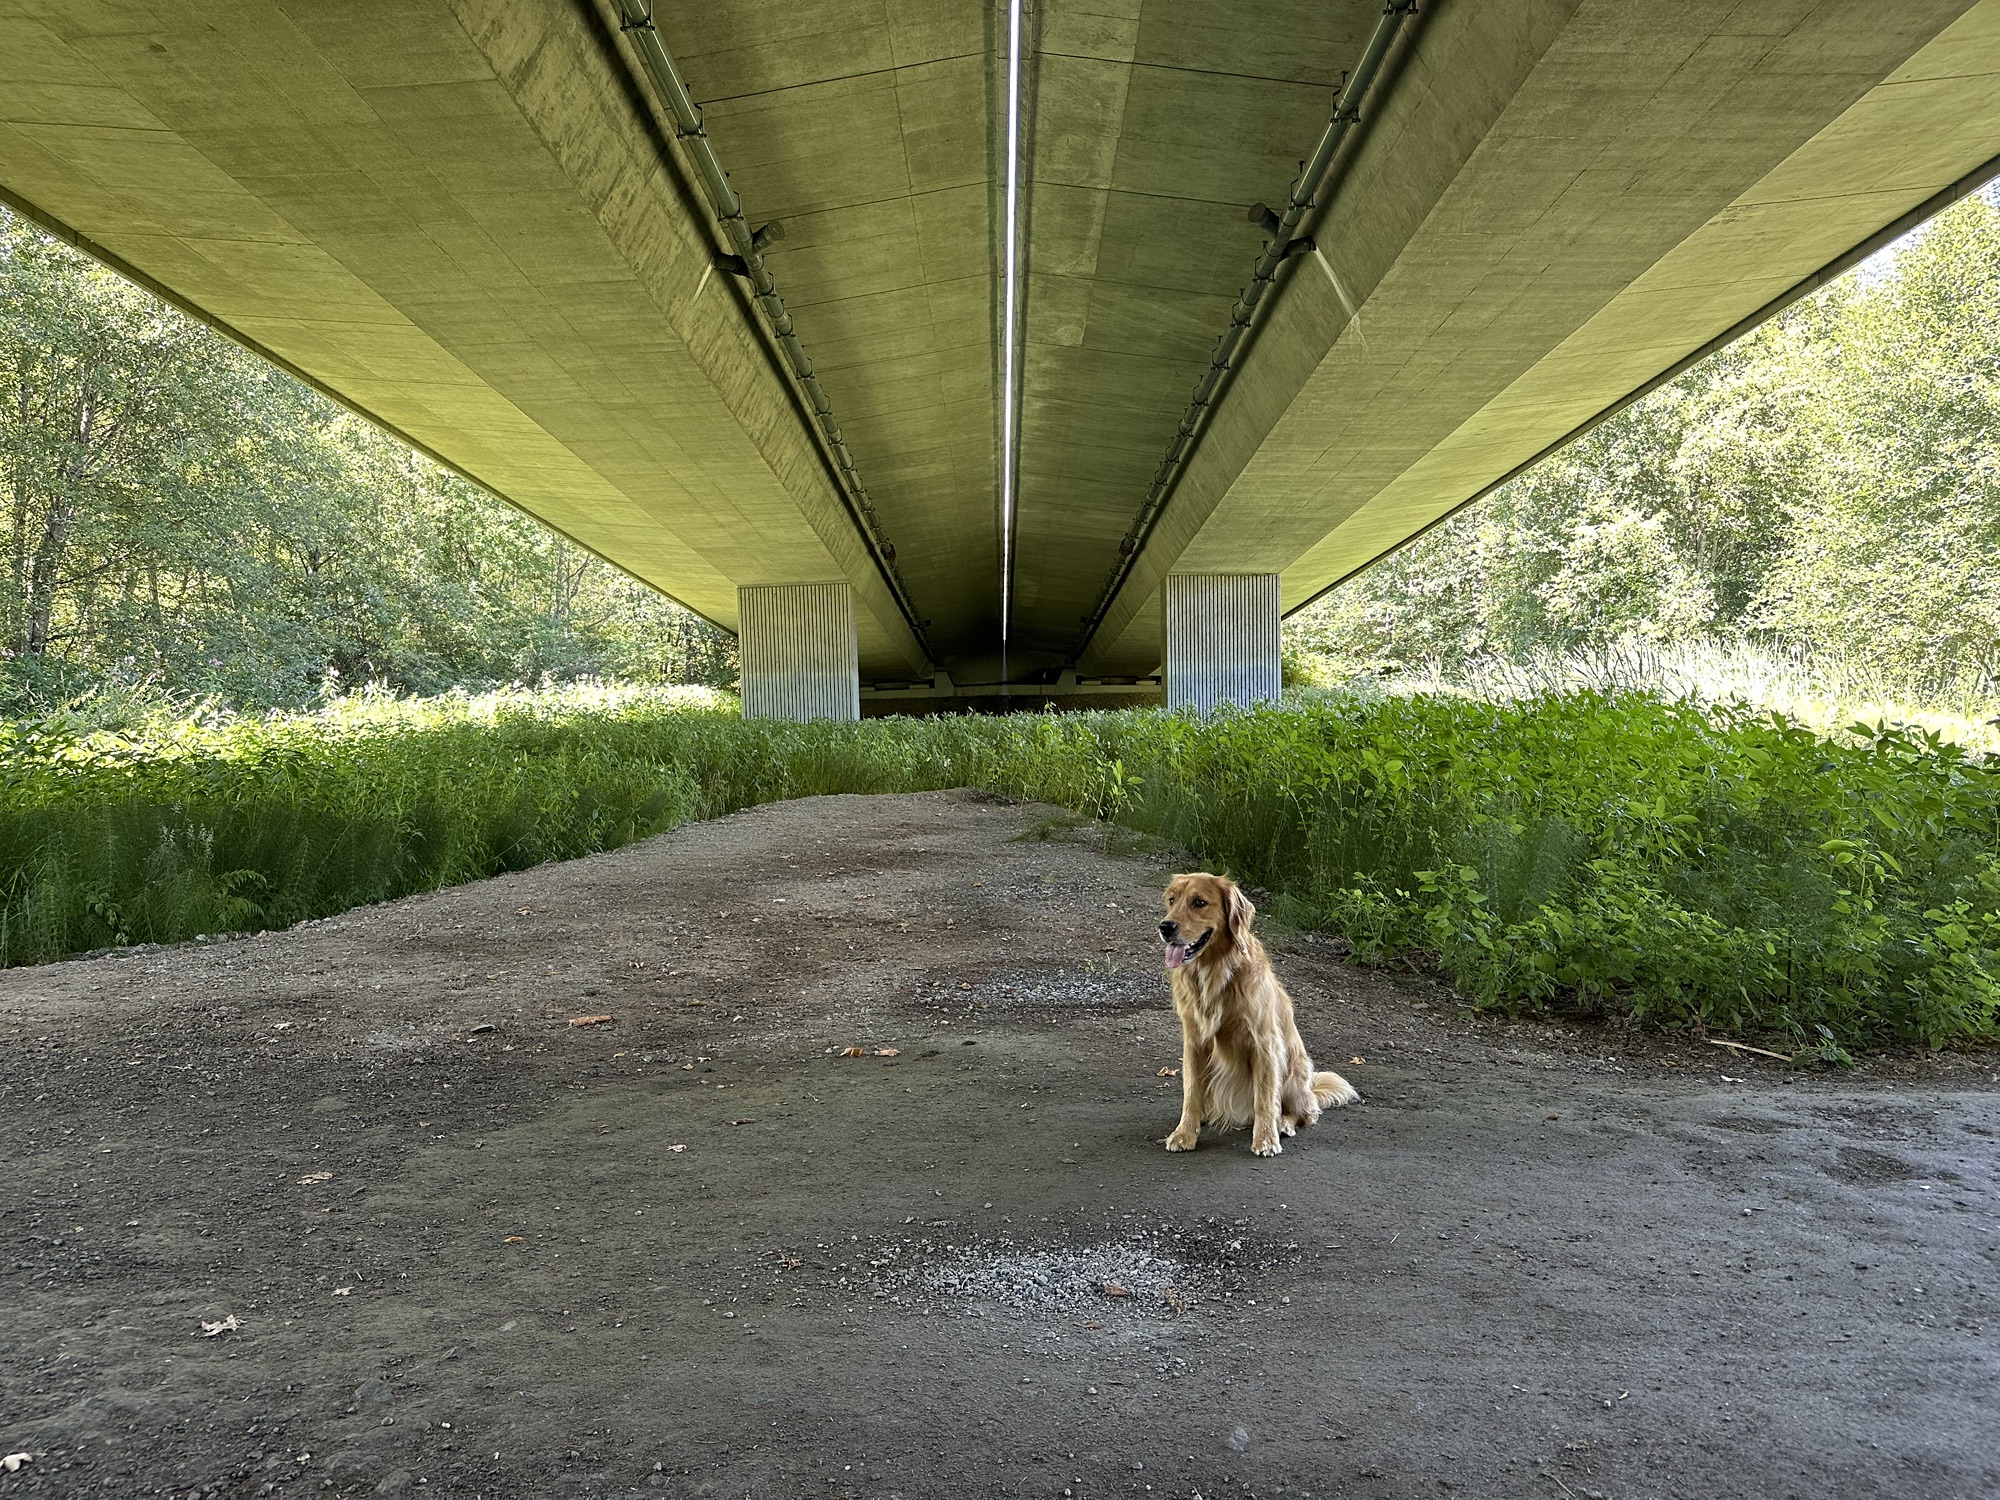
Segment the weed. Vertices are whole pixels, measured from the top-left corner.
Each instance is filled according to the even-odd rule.
[[[240,719],[212,710],[109,728],[79,719],[0,725],[0,963],[31,962],[100,946],[276,927],[368,902],[628,843],[687,820],[799,795],[975,787],[1067,808],[1026,836],[1071,838],[1084,819],[1115,819],[1122,848],[1182,848],[1278,895],[1286,924],[1338,929],[1362,961],[1421,959],[1474,1003],[1513,1010],[1627,1015],[1659,1025],[1772,1034],[1801,1056],[1836,1063],[1854,1046],[1892,1040],[1930,1044],[2000,1035],[2000,770],[1934,732],[1876,722],[1826,736],[1783,714],[1593,688],[1486,701],[1461,696],[1321,693],[1306,701],[1202,717],[1153,711],[810,724],[746,721],[718,694],[582,688],[423,700],[345,698],[316,713]]]

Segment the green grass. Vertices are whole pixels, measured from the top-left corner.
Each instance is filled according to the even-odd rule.
[[[1688,640],[1669,644],[1631,643],[1594,648],[1542,649],[1522,657],[1486,656],[1454,664],[1435,662],[1381,671],[1319,655],[1295,643],[1287,652],[1287,680],[1303,687],[1334,686],[1343,693],[1355,691],[1357,672],[1369,692],[1401,696],[1457,696],[1489,701],[1514,701],[1569,692],[1635,693],[1713,705],[1745,704],[1775,712],[1834,738],[1846,738],[1850,725],[1888,720],[1933,732],[1973,752],[2000,754],[2000,686],[1990,668],[1939,666],[1922,681],[1898,680],[1837,657],[1749,641]]]
[[[1285,921],[1341,929],[1364,957],[1430,961],[1475,1003],[1518,1010],[1628,1014],[1660,1025],[1781,1036],[1804,1048],[1995,1039],[2000,1020],[2000,772],[1936,735],[1882,727],[1827,738],[1781,716],[1621,692],[1569,691],[1491,702],[1456,696],[1339,696],[1206,720],[1151,711],[799,725],[743,721],[726,698],[701,693],[577,688],[426,700],[349,699],[318,713],[248,719],[195,711],[118,726],[75,713],[0,730],[0,961],[29,963],[95,947],[282,926],[360,904],[622,844],[689,820],[785,797],[975,786],[1038,799],[1177,843],[1279,895]]]

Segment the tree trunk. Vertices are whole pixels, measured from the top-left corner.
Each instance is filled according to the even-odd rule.
[[[21,638],[21,655],[28,657],[46,657],[57,593],[73,535],[79,505],[81,482],[88,469],[96,417],[95,395],[86,390],[81,397],[74,435],[75,454],[61,472],[41,522],[39,538],[28,561],[24,592],[25,620]]]
[[[24,608],[28,590],[28,530],[32,501],[29,467],[25,462],[18,461],[13,465],[9,569],[9,596],[6,607],[6,639],[17,655],[22,649],[26,632],[26,616]],[[28,361],[24,352],[17,361],[15,420],[18,432],[26,434],[32,415]]]

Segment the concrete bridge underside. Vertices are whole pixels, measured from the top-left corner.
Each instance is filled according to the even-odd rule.
[[[1044,0],[1025,9],[1019,86],[1009,88],[1009,7],[969,0],[662,0],[655,18],[752,223],[783,223],[766,261],[836,415],[880,528],[867,524],[744,281],[714,263],[731,246],[609,0],[0,0],[0,196],[648,582],[733,630],[744,586],[847,584],[863,684],[949,673],[960,685],[1156,673],[1169,574],[1276,575],[1288,609],[1388,550],[2000,156],[2000,0],[1427,0],[1403,31],[1305,228],[1320,251],[1288,258],[1178,483],[1129,564],[1120,547],[1264,240],[1246,207],[1282,203],[1383,11],[1381,0]],[[1004,323],[1010,102],[1018,107],[1019,421],[1008,422]],[[1018,471],[1011,536],[1002,536],[1002,471]]]

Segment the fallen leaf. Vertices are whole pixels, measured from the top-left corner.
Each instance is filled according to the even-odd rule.
[[[882,1057],[893,1057],[899,1055],[899,1049],[892,1047],[884,1047],[876,1049],[874,1055]]]
[[[688,1149],[684,1143],[676,1143],[667,1148],[670,1152],[679,1153],[685,1152]]]
[[[844,1057],[855,1057],[867,1055],[866,1049],[856,1046],[848,1046],[841,1049],[840,1055]]]
[[[525,1236],[517,1235],[505,1237],[502,1243],[512,1244],[525,1242]]]
[[[516,914],[520,916],[525,916],[534,914],[534,909],[526,906],[518,908]]]
[[[568,1024],[573,1027],[582,1027],[599,1025],[613,1022],[614,1018],[611,1014],[598,1014],[575,1017],[571,1018]]]
[[[23,1451],[8,1454],[0,1458],[0,1470],[9,1473],[17,1472],[26,1464],[33,1461],[33,1454]]]
[[[1105,1296],[1113,1298],[1123,1298],[1131,1295],[1129,1289],[1119,1283],[1108,1281],[1101,1287]]]
[[[1084,1320],[1080,1326],[1086,1329],[1098,1329],[1103,1326],[1099,1320]]]
[[[346,1297],[350,1295],[353,1289],[352,1285],[333,1289],[331,1295],[338,1297]]]
[[[1365,1065],[1366,1060],[1363,1056],[1356,1055],[1350,1057],[1350,1065],[1357,1066]]]
[[[310,1185],[330,1181],[333,1176],[332,1172],[323,1170],[307,1174],[298,1179],[299,1185]]]
[[[1180,1070],[1176,1068],[1168,1067],[1161,1067],[1155,1075],[1160,1078],[1171,1078],[1179,1076]]]
[[[203,1321],[201,1325],[203,1337],[216,1337],[228,1332],[240,1330],[241,1325],[236,1317],[232,1314],[217,1322]]]
[[[1187,1311],[1188,1303],[1174,1288],[1168,1288],[1163,1291],[1162,1300],[1175,1312],[1180,1313]]]

